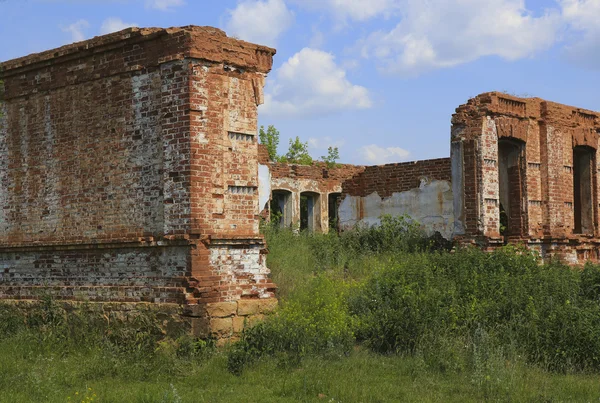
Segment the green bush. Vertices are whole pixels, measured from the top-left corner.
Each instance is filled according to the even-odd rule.
[[[373,226],[357,226],[354,230],[343,232],[341,240],[344,247],[359,253],[374,253],[397,252],[401,251],[406,252],[413,252],[422,250],[427,247],[427,239],[419,224],[411,219],[407,216],[399,216],[383,215],[380,220],[380,224]]]
[[[583,270],[572,268],[557,262],[542,265],[536,255],[524,249],[507,246],[489,254],[475,248],[460,249],[452,253],[446,252],[448,245],[436,238],[426,238],[417,224],[404,217],[382,217],[381,226],[359,228],[345,233],[324,235],[275,230],[266,233],[271,251],[268,264],[282,288],[281,293],[297,317],[304,317],[297,325],[289,325],[283,318],[292,317],[291,312],[281,313],[281,317],[254,330],[242,341],[248,345],[235,351],[238,357],[251,357],[250,351],[272,355],[304,348],[313,352],[326,350],[305,347],[311,343],[293,345],[294,335],[304,335],[299,329],[308,328],[314,317],[309,314],[310,304],[296,305],[296,301],[310,298],[311,292],[300,285],[315,276],[330,279],[332,288],[346,289],[359,280],[351,292],[336,292],[347,297],[348,312],[346,319],[356,337],[356,341],[377,352],[385,354],[396,353],[420,356],[429,367],[444,371],[482,368],[489,358],[498,361],[499,354],[512,361],[520,356],[549,369],[564,371],[600,371],[600,266],[587,264]]]
[[[375,351],[382,353],[404,353],[413,354],[417,351],[433,354],[439,351],[439,345],[449,343],[439,338],[463,341],[467,346],[472,343],[477,332],[485,332],[499,349],[514,347],[531,361],[556,370],[600,370],[600,308],[595,292],[597,269],[589,265],[580,276],[586,280],[579,281],[580,272],[557,263],[541,265],[533,254],[510,246],[491,253],[486,253],[473,249],[459,251],[454,254],[407,254],[396,260],[387,268],[374,274],[350,300],[350,311],[357,319],[356,338]]]
[[[228,369],[233,373],[238,374],[249,364],[265,356],[276,356],[285,364],[296,364],[304,357],[311,354],[321,354],[329,356],[338,356],[349,352],[353,343],[352,324],[346,305],[346,288],[324,276],[317,276],[301,291],[297,292],[292,299],[283,302],[280,310],[268,319],[244,332],[240,342],[234,345],[228,356]]]

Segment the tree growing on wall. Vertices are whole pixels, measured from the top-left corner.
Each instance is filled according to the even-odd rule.
[[[322,156],[321,159],[326,163],[328,168],[333,168],[337,165],[336,161],[339,160],[339,152],[338,147],[334,147],[330,146],[329,148],[328,146],[328,152],[327,156]]]
[[[294,140],[290,139],[288,152],[285,156],[285,162],[290,163],[304,165],[311,165],[313,161],[312,157],[308,154],[308,142],[301,142],[298,136]]]
[[[269,157],[272,161],[276,161],[280,159],[277,154],[277,149],[279,144],[279,140],[280,132],[272,125],[268,125],[266,132],[263,125],[261,126],[259,132],[259,139],[261,144],[265,145],[268,151]]]
[[[311,165],[313,160],[308,151],[308,142],[301,142],[298,136],[294,139],[290,139],[289,144],[289,148],[286,154],[281,156],[277,154],[277,151],[280,140],[280,133],[273,125],[269,125],[266,129],[262,125],[259,130],[259,139],[261,144],[266,146],[269,155],[270,161],[304,165]],[[336,166],[336,161],[340,159],[338,147],[329,146],[327,156],[320,157],[330,169]]]

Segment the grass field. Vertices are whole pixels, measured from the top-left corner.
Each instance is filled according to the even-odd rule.
[[[600,395],[600,378],[592,375],[562,375],[548,373],[537,369],[506,363],[490,375],[467,373],[442,373],[428,371],[417,357],[385,357],[362,351],[355,351],[349,357],[333,360],[307,358],[296,368],[282,368],[275,359],[264,360],[238,377],[229,373],[226,368],[226,358],[222,352],[204,360],[180,360],[173,368],[149,357],[136,363],[126,358],[108,357],[102,352],[72,352],[65,356],[48,352],[40,355],[13,348],[22,345],[17,339],[2,342],[0,362],[0,400],[4,402],[78,402],[82,401],[107,402],[278,402],[282,401],[369,402],[408,401],[421,402],[475,402],[479,401],[550,402],[597,402]]]
[[[51,301],[30,318],[22,318],[7,308],[0,309],[0,401],[5,402],[379,402],[395,401],[436,402],[504,401],[523,402],[591,402],[600,400],[599,340],[600,318],[598,312],[599,268],[571,269],[557,263],[540,266],[534,257],[511,249],[492,256],[473,251],[450,253],[429,246],[404,223],[391,222],[381,230],[336,237],[267,230],[274,281],[279,284],[282,303],[279,313],[245,335],[240,343],[221,350],[185,337],[167,341],[154,331],[151,319],[138,329],[106,329],[79,317],[76,325],[54,313]]]

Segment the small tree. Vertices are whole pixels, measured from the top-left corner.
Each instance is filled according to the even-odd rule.
[[[326,156],[322,156],[321,159],[326,163],[328,168],[333,168],[337,165],[336,161],[339,160],[339,152],[338,147],[330,147],[332,146],[328,147],[328,155]]]
[[[295,140],[290,139],[289,144],[289,149],[287,153],[284,158],[284,162],[305,165],[311,165],[313,161],[311,157],[308,152],[308,142],[304,143],[300,141],[299,137],[296,137]]]
[[[277,150],[279,143],[279,137],[280,133],[273,125],[269,125],[265,132],[264,126],[261,126],[259,132],[259,137],[260,143],[266,146],[268,151],[269,157],[272,161],[278,161]]]

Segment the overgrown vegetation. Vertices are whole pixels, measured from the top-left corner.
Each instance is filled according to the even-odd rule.
[[[581,269],[574,269],[557,262],[542,265],[534,254],[526,250],[508,246],[493,253],[486,253],[474,248],[462,249],[452,253],[445,251],[436,238],[425,238],[415,224],[404,218],[383,217],[380,227],[358,229],[340,236],[303,234],[296,236],[275,228],[266,231],[272,250],[294,242],[292,257],[270,259],[275,278],[284,286],[282,308],[277,315],[245,333],[230,355],[229,368],[237,374],[248,364],[264,356],[285,356],[285,362],[297,360],[310,353],[314,354],[347,352],[349,341],[379,354],[421,357],[428,369],[443,372],[479,372],[491,365],[490,360],[537,365],[545,370],[563,373],[597,373],[600,369],[600,267],[590,264]],[[305,334],[310,324],[324,331],[319,342]],[[331,338],[330,334],[344,334],[343,343]],[[316,301],[330,300],[328,304],[310,304],[310,298]],[[302,273],[291,279],[286,278],[296,270]],[[323,323],[337,327],[335,331],[327,330]],[[300,278],[310,279],[299,286]],[[296,304],[303,298],[308,298],[304,304]],[[344,320],[329,320],[330,315]]]
[[[300,233],[268,226],[264,228],[269,247],[268,263],[279,288],[280,310],[245,333],[240,341],[222,350],[180,333],[165,334],[164,319],[148,311],[124,319],[115,313],[95,314],[85,307],[69,312],[48,298],[26,314],[10,305],[0,305],[0,401],[96,401],[101,402],[262,401],[361,401],[592,401],[600,394],[597,376],[600,371],[600,266],[589,264],[582,268],[570,268],[556,261],[542,266],[534,254],[509,246],[489,255],[474,248],[448,252],[448,246],[437,237],[425,237],[418,226],[405,218],[384,217],[379,227],[327,235]]]
[[[270,160],[275,161],[279,159],[277,152],[277,150],[279,143],[280,132],[272,125],[268,125],[267,130],[262,125],[259,130],[259,137],[260,143],[266,146],[269,156]]]
[[[269,125],[266,130],[262,125],[259,130],[259,138],[260,144],[265,145],[271,161],[294,164],[305,165],[313,165],[313,159],[308,150],[308,142],[302,142],[298,136],[294,139],[290,139],[288,150],[285,155],[278,155],[278,147],[280,140],[280,133],[273,125]],[[327,156],[322,156],[321,159],[330,169],[336,167],[336,161],[340,159],[338,147],[333,147],[329,146]]]
[[[333,168],[337,166],[337,161],[340,158],[339,153],[338,147],[335,147],[329,146],[327,155],[321,157],[321,160],[325,162],[328,168]]]

